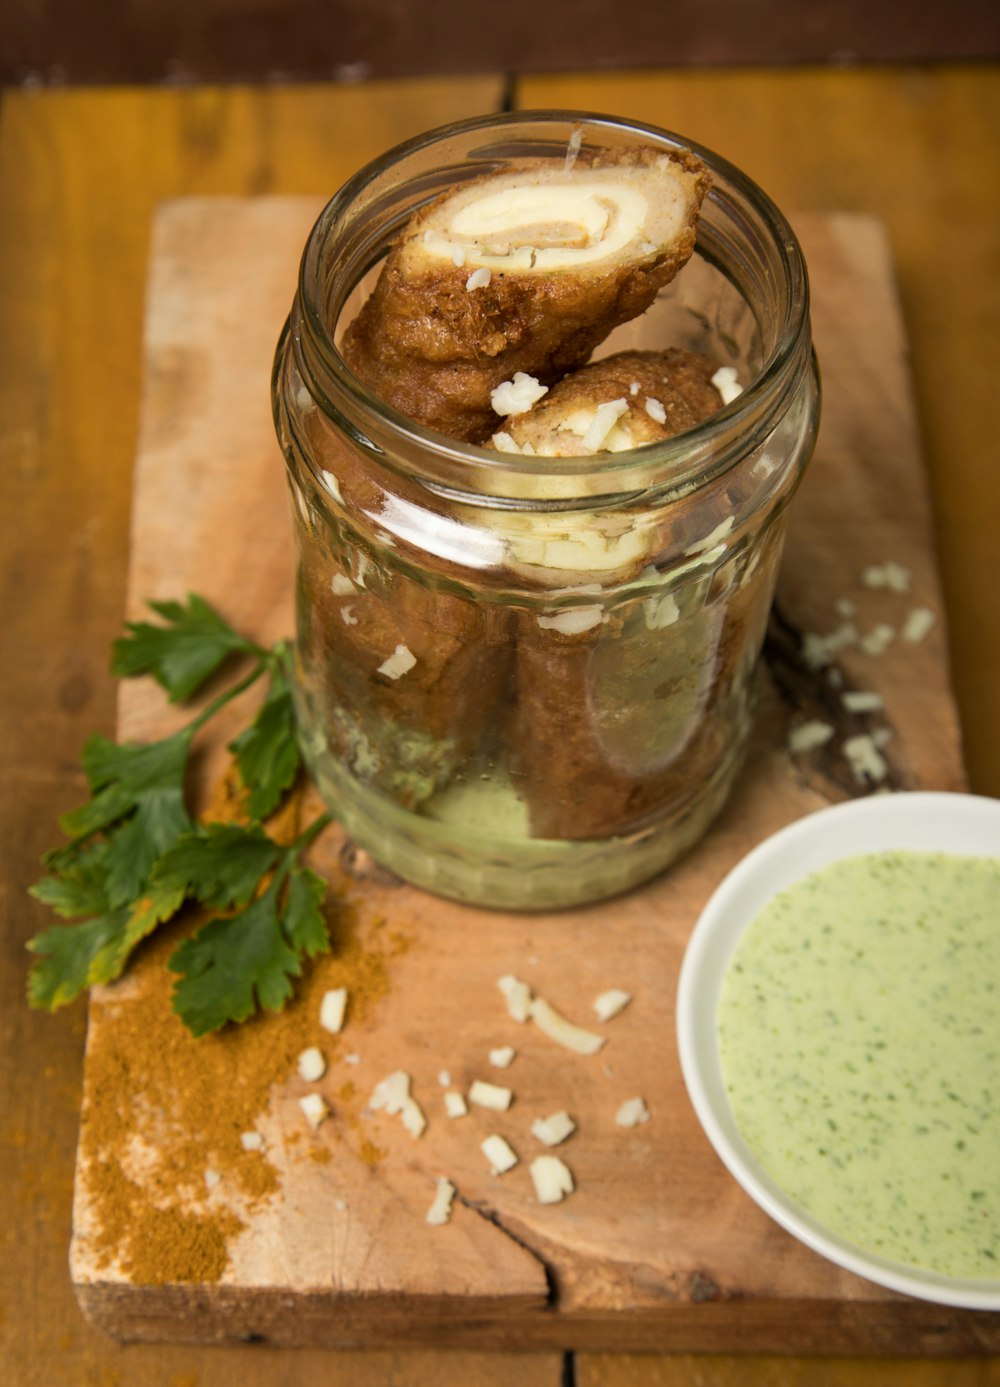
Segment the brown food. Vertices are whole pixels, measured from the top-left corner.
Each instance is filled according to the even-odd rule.
[[[741,624],[732,613],[723,619],[717,597],[690,614],[665,620],[653,597],[576,634],[540,626],[536,614],[523,614],[518,627],[516,699],[507,734],[513,781],[528,804],[532,832],[539,837],[586,839],[636,831],[666,803],[679,805],[720,759],[719,730],[724,720],[713,716],[711,738],[706,737],[706,709],[727,698],[733,662],[742,650]],[[528,411],[509,420],[508,431],[517,444],[555,455],[579,455],[588,420],[600,404],[620,398],[628,405],[615,424],[623,437],[604,441],[627,448],[667,438],[695,425],[718,411],[723,401],[710,382],[718,364],[706,356],[671,348],[662,352],[627,352],[596,362],[565,378]],[[649,398],[663,405],[663,421],[652,418],[645,408]],[[652,551],[633,563],[636,571],[656,558]]]
[[[383,565],[349,569],[333,560],[311,557],[299,566],[300,652],[308,684],[319,689],[324,702],[323,723],[329,729],[333,751],[360,782],[379,787],[406,807],[415,807],[447,783],[456,769],[471,757],[498,718],[512,656],[507,615],[445,591],[428,587]],[[380,672],[389,660],[389,672]]]
[[[619,451],[661,441],[695,426],[721,408],[721,397],[711,382],[719,363],[705,355],[674,348],[661,351],[628,351],[601,359],[561,379],[532,409],[504,420],[502,429],[521,451],[547,456],[577,456],[593,451],[582,446],[598,405],[621,400],[626,407],[601,445],[600,451]]]
[[[490,391],[520,370],[548,384],[582,365],[613,328],[643,312],[693,253],[698,212],[708,186],[707,172],[693,155],[642,149],[623,154],[579,159],[571,171],[555,160],[524,164],[459,186],[417,213],[389,255],[372,294],[343,337],[342,351],[353,372],[388,404],[411,419],[463,441],[482,442],[498,425],[490,404]],[[596,218],[608,212],[605,232],[566,219],[563,203],[553,203],[549,219],[540,221],[535,196],[539,188],[557,189],[587,181],[619,201],[610,212],[595,193]],[[465,234],[461,216],[471,201],[490,198],[499,190],[513,209],[504,232]],[[617,241],[633,226],[629,198],[634,191],[652,213],[621,246]],[[560,268],[552,251],[587,257]],[[599,254],[583,243],[603,235],[609,250]],[[524,199],[524,225],[517,224],[519,190]],[[467,288],[478,268],[487,283]]]
[[[750,713],[745,672],[759,655],[773,589],[774,563],[766,554],[752,575],[741,583],[734,573],[715,583],[704,604],[665,628],[648,627],[644,602],[634,603],[624,616],[613,618],[624,630],[599,629],[577,638],[543,630],[532,635],[527,620],[520,629],[517,662],[517,699],[509,733],[512,779],[527,803],[532,831],[538,838],[595,839],[638,832],[666,816],[682,816],[688,801],[740,750]]]

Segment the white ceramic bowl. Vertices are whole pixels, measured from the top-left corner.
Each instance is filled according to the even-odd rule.
[[[917,792],[869,797],[823,809],[787,827],[760,844],[729,873],[709,900],[690,938],[680,975],[677,1006],[678,1045],[684,1078],[696,1113],[716,1152],[743,1188],[773,1219],[808,1246],[835,1263],[878,1284],[925,1300],[966,1308],[1000,1310],[1000,1280],[963,1280],[914,1269],[877,1257],[829,1231],[799,1207],[759,1165],[739,1133],[728,1102],[718,1050],[716,1009],[727,965],[740,935],[757,913],[774,895],[809,874],[851,855],[895,849],[1000,857],[1000,800],[959,794]]]

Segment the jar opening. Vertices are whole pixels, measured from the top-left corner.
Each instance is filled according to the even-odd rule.
[[[290,326],[299,369],[317,405],[374,458],[448,494],[477,495],[488,505],[621,498],[654,489],[683,495],[725,473],[745,451],[748,433],[763,436],[787,407],[810,364],[807,274],[798,244],[787,221],[763,191],[720,156],[661,129],[588,113],[536,111],[485,117],[441,128],[403,144],[361,170],[330,200],[313,229],[301,263],[299,301]],[[680,346],[707,351],[740,372],[743,392],[697,426],[666,440],[621,452],[557,458],[512,454],[456,440],[416,423],[378,398],[349,368],[338,346],[342,329],[366,296],[389,246],[417,209],[460,182],[526,158],[564,159],[576,143],[585,149],[618,149],[651,144],[667,151],[689,149],[706,163],[713,181],[703,206],[694,256],[644,315],[611,333],[594,355],[595,359],[623,349]]]

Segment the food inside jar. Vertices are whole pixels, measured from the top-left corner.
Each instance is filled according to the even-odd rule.
[[[602,503],[571,470],[553,503],[542,468],[537,497],[525,470],[516,504],[442,495],[330,436],[322,448],[336,538],[302,545],[300,650],[308,696],[339,770],[397,807],[483,841],[599,841],[649,832],[667,812],[683,817],[704,788],[726,779],[749,726],[748,670],[757,656],[773,585],[776,544],[751,554],[750,537],[738,530],[725,477],[700,491],[696,505],[644,495]],[[732,362],[677,341],[599,355],[611,332],[640,318],[691,260],[709,173],[694,155],[645,147],[629,151],[581,150],[572,158],[523,162],[459,184],[417,212],[391,247],[370,295],[340,337],[342,355],[365,388],[406,419],[495,454],[497,470],[525,459],[610,458],[672,439],[721,412],[733,394]]]

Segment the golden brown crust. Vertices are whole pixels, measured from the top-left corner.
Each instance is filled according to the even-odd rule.
[[[505,674],[513,661],[506,615],[421,583],[383,565],[375,568],[359,549],[350,564],[319,554],[306,555],[299,568],[299,654],[312,695],[321,701],[333,751],[361,782],[382,789],[400,803],[414,807],[447,783],[454,771],[478,749],[485,725],[493,726],[499,701],[506,696]]]
[[[530,410],[504,420],[503,429],[521,449],[549,456],[577,456],[591,450],[582,448],[581,428],[585,427],[587,415],[603,403],[623,400],[626,408],[610,441],[617,447],[636,447],[667,439],[695,426],[721,409],[722,399],[711,380],[719,364],[708,356],[674,347],[663,351],[629,351],[610,356],[583,367],[558,381]]]
[[[750,719],[750,671],[759,653],[772,594],[774,564],[768,560],[736,590],[662,628],[648,627],[642,603],[625,616],[626,631],[607,631],[605,641],[532,640],[522,626],[518,645],[517,698],[508,735],[512,780],[527,803],[532,833],[541,838],[585,840],[630,835],[658,822],[683,817],[687,802],[729,765],[744,743]]]
[[[470,267],[411,253],[431,215],[451,193],[417,214],[389,255],[372,294],[344,335],[341,349],[350,367],[380,398],[411,419],[463,441],[482,442],[497,426],[489,398],[494,387],[521,370],[548,384],[582,365],[612,329],[642,313],[693,253],[698,212],[708,186],[708,174],[692,155],[669,160],[672,169],[681,173],[689,203],[682,227],[668,244],[650,245],[644,255],[562,273],[538,274],[513,269],[493,272],[485,286],[468,290]],[[648,169],[663,153],[649,150],[606,159],[599,167]]]

